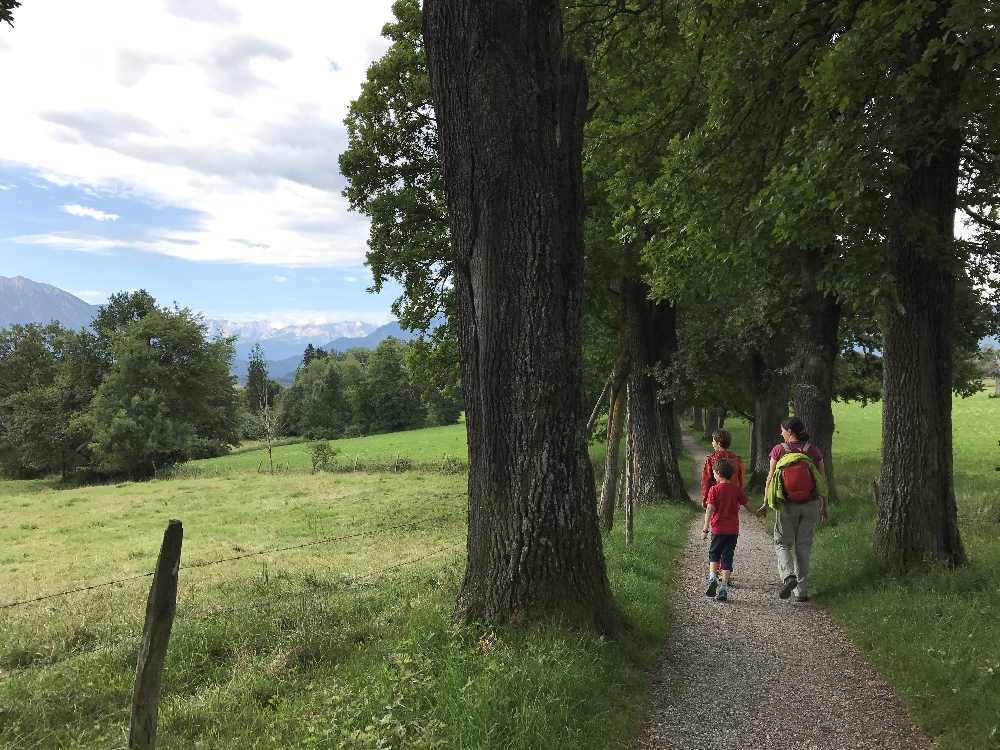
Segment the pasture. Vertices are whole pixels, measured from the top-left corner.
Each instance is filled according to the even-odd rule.
[[[662,604],[690,512],[687,508],[648,508],[637,514],[637,545],[625,549],[620,527],[605,542],[612,587],[631,626],[620,640],[608,640],[549,623],[528,628],[494,629],[454,625],[449,618],[463,570],[465,527],[465,475],[428,471],[310,474],[307,468],[273,476],[259,473],[252,456],[241,468],[169,480],[63,489],[51,482],[0,482],[0,539],[6,576],[0,582],[0,604],[146,573],[151,570],[167,518],[180,517],[186,526],[177,612],[165,671],[158,746],[165,748],[260,748],[605,747],[622,745],[634,728],[645,677],[666,632]],[[0,746],[15,748],[104,748],[124,745],[131,688],[149,577],[0,610]],[[408,444],[414,457],[442,455],[441,446],[414,431],[354,444],[374,457]],[[430,434],[464,436],[464,424]]]
[[[337,462],[347,468],[351,468],[355,462],[388,464],[398,457],[406,459],[413,465],[420,467],[437,468],[446,460],[466,462],[466,427],[464,422],[457,424],[327,441],[336,452]],[[266,453],[261,450],[235,452],[222,457],[192,461],[183,468],[189,474],[219,474],[263,470],[267,467]],[[273,450],[274,464],[284,471],[311,471],[310,442],[300,442],[276,446]]]
[[[249,451],[199,464],[216,468],[144,483],[62,488],[50,481],[0,482],[1,604],[150,571],[166,519],[180,517],[186,525],[178,608],[165,676],[159,745],[164,748],[325,747],[623,747],[634,728],[646,674],[665,636],[665,598],[691,512],[685,508],[646,508],[638,511],[636,546],[624,547],[620,523],[605,543],[612,588],[632,626],[612,641],[549,624],[517,629],[454,625],[449,618],[464,566],[465,476],[432,470],[438,457],[464,452],[464,424],[340,442],[372,460],[407,457],[418,469],[399,473],[310,473],[307,445],[281,446],[288,471],[273,476],[257,472],[261,453]],[[982,393],[954,403],[956,483],[961,531],[971,563],[957,572],[927,566],[890,579],[878,571],[869,552],[872,525],[871,482],[878,470],[880,406],[836,405],[835,470],[841,497],[814,548],[813,585],[816,604],[827,607],[900,693],[943,750],[993,747],[1000,733],[1000,592],[994,572],[1000,563],[1000,472],[1000,401]],[[148,578],[0,610],[0,746],[101,748],[122,746]],[[746,426],[732,420],[736,451],[746,454]]]

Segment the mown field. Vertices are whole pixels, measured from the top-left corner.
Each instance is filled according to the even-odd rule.
[[[879,669],[897,687],[918,723],[938,739],[940,750],[963,750],[1000,747],[1000,558],[1000,414],[1000,401],[982,392],[970,398],[954,400],[954,461],[959,523],[970,564],[954,571],[932,566],[915,568],[902,576],[885,576],[870,555],[874,513],[870,486],[879,469],[881,405],[835,404],[834,470],[841,501],[831,509],[831,523],[820,532],[813,548],[810,592],[817,603],[829,609]],[[746,456],[747,432],[744,424],[735,420],[728,426],[734,434],[734,449]]]
[[[361,437],[326,441],[336,452],[335,460],[346,469],[351,469],[357,462],[363,470],[369,464],[389,465],[396,457],[405,459],[419,468],[437,469],[445,462],[466,462],[466,427],[464,423]],[[234,452],[227,456],[190,462],[185,468],[187,472],[205,475],[252,471],[263,471],[267,469],[267,456],[260,450]],[[280,471],[311,471],[310,442],[300,442],[276,446],[273,450],[273,461]]]
[[[0,605],[112,580],[140,577],[113,585],[0,610],[0,748],[122,748],[149,577],[167,519],[181,518],[185,530],[177,613],[165,670],[158,746],[164,748],[243,748],[622,747],[635,727],[646,676],[665,635],[665,596],[691,511],[685,508],[645,509],[637,517],[637,544],[625,549],[619,528],[606,542],[610,579],[629,625],[616,639],[604,639],[550,623],[515,630],[453,625],[450,615],[464,568],[465,475],[437,471],[310,473],[305,445],[282,446],[305,461],[276,476],[258,473],[259,458],[249,452],[215,460],[227,469],[150,482],[63,489],[53,482],[0,482]],[[465,425],[350,440],[354,450],[374,458],[399,455],[416,463],[452,453]]]

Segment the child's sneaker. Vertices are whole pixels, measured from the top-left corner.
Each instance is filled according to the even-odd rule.
[[[723,602],[728,600],[728,586],[721,586],[718,591],[717,598],[716,596],[717,601],[723,601]]]
[[[715,597],[718,585],[718,579],[715,577],[710,577],[705,591],[705,595],[709,597]]]

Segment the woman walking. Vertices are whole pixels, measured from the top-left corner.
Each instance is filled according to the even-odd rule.
[[[769,504],[777,510],[773,535],[779,571],[782,581],[778,596],[784,600],[793,594],[798,602],[808,601],[808,577],[811,549],[816,527],[828,518],[825,475],[822,452],[812,444],[801,420],[795,416],[781,422],[782,443],[775,445],[770,454],[770,465],[764,493],[765,501],[759,510],[765,512]]]

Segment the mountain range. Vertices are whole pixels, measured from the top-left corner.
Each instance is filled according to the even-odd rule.
[[[389,336],[411,341],[416,335],[401,328],[397,320],[381,326],[361,321],[345,321],[319,324],[281,325],[265,320],[242,322],[206,318],[209,335],[236,336],[234,361],[231,370],[240,379],[245,379],[250,350],[259,343],[263,349],[270,377],[288,383],[301,361],[304,350],[309,343],[329,351],[342,351],[355,347],[373,348]],[[57,321],[65,327],[74,329],[89,326],[98,308],[55,286],[30,280],[22,276],[0,277],[0,329],[19,323],[45,323]]]
[[[13,324],[24,323],[48,323],[54,320],[60,322],[64,327],[75,329],[88,326],[97,312],[97,306],[91,305],[69,293],[49,284],[35,282],[22,276],[10,277],[0,276],[0,328],[5,328]]]

